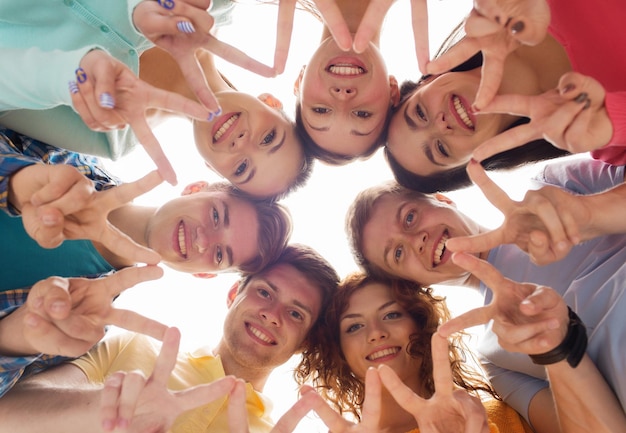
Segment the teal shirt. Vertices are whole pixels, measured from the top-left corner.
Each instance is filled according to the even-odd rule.
[[[0,212],[0,230],[3,240],[0,244],[0,262],[2,266],[0,273],[0,292],[32,286],[36,282],[47,278],[52,275],[64,277],[89,276],[111,272],[115,269],[97,252],[90,240],[66,240],[59,247],[52,249],[41,248],[26,232],[23,227],[21,218],[8,216],[5,212]]]
[[[84,55],[94,48],[105,50],[138,74],[140,54],[154,45],[133,26],[132,13],[139,0],[0,0],[0,53],[3,63],[0,79],[0,124],[19,132],[52,145],[74,151],[117,159],[132,150],[137,145],[137,139],[129,128],[103,133],[90,130],[72,108],[68,83],[75,79],[75,71]],[[212,1],[209,13],[214,14],[216,26],[228,24],[234,4],[230,0]]]

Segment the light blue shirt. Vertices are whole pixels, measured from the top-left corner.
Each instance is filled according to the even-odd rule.
[[[564,260],[545,266],[538,266],[532,263],[527,255],[514,245],[503,245],[492,250],[487,260],[506,277],[518,282],[530,282],[551,287],[562,295],[568,305],[580,316],[587,328],[589,342],[587,352],[607,381],[612,387],[624,408],[626,408],[626,328],[624,318],[626,310],[626,235],[612,235],[599,237],[574,247]],[[544,367],[534,364],[526,354],[507,352],[498,345],[497,338],[488,327],[478,347],[490,380],[502,398],[528,420],[528,406],[533,396],[548,385]],[[576,194],[589,194],[603,191],[624,182],[624,167],[611,166],[597,160],[585,159],[578,161],[568,161],[548,165],[538,180],[539,186],[547,184],[562,186]],[[485,297],[485,305],[492,300],[492,292],[481,283],[481,290]]]

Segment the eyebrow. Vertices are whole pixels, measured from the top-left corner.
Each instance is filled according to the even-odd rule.
[[[293,304],[306,312],[311,316],[313,316],[312,310],[307,306],[302,303],[296,299],[293,299]],[[280,291],[278,287],[267,279],[263,279],[265,282],[274,292],[278,294]]]
[[[361,314],[354,313],[352,314],[344,315],[340,320],[340,322],[346,319],[358,318],[364,316]],[[392,305],[397,303],[396,301],[392,299],[379,307],[376,311],[380,311]]]
[[[433,164],[442,167],[446,167],[446,165],[439,162],[435,160],[432,150],[428,145],[426,142],[422,147],[422,149],[427,159]]]
[[[388,260],[388,254],[392,247],[392,242],[390,239],[386,244],[383,253],[383,260],[384,262],[387,267],[391,268],[391,265]],[[401,217],[402,211],[405,207],[405,203],[403,203],[403,204],[399,206],[396,212],[395,221],[396,221],[401,224]]]
[[[224,215],[223,224],[225,228],[229,228],[230,226],[230,218],[229,207],[227,203],[223,201],[224,209]],[[232,248],[230,246],[226,246],[226,252],[228,259],[229,263],[229,267],[233,265],[234,261]]]
[[[287,135],[286,131],[285,131],[279,143],[269,150],[268,154],[273,154],[277,152],[283,145],[286,139],[286,135]],[[254,177],[256,173],[256,167],[252,169],[251,169],[246,179],[238,183],[238,185],[242,185],[247,183],[251,181]]]
[[[413,121],[408,114],[408,111],[409,105],[407,101],[405,108],[403,112],[403,116],[405,120],[405,121],[411,129],[415,129],[417,128],[417,124]]]
[[[362,132],[355,130],[354,129],[350,131],[350,134],[356,136],[368,136],[374,132],[376,128],[376,127],[371,130],[367,132]],[[316,131],[326,132],[329,131],[330,127],[316,127],[311,124],[311,123],[307,122],[307,125],[312,129]]]

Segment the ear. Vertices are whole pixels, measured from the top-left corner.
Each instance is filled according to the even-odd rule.
[[[400,93],[397,79],[393,75],[389,75],[390,94],[392,107],[396,107],[399,104],[400,100]]]
[[[261,101],[267,105],[272,108],[282,109],[283,108],[283,104],[282,103],[279,99],[272,95],[268,93],[264,93],[258,96],[258,97]]]
[[[300,86],[303,76],[306,66],[307,65],[303,65],[299,73],[299,74],[294,83],[293,92],[294,96],[299,97],[300,95]]]
[[[181,194],[182,195],[184,196],[203,191],[207,191],[209,186],[208,182],[204,181],[198,181],[193,183],[186,186],[183,190]]]
[[[440,193],[436,193],[432,195],[437,201],[445,203],[453,207],[456,207],[456,203],[446,196]]]
[[[200,272],[202,273],[193,273],[192,275],[197,278],[206,279],[208,279],[213,278],[217,276],[217,274],[211,273],[206,273]]]
[[[232,305],[237,295],[239,287],[239,283],[237,280],[229,290],[227,297],[227,306],[229,309]]]

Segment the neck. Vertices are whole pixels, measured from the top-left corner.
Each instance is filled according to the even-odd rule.
[[[372,0],[336,0],[337,7],[339,8],[351,34],[354,36],[356,33],[364,15],[371,1]],[[379,47],[380,39],[380,28],[378,28],[373,36],[371,40],[375,46]],[[324,26],[321,40],[323,41],[332,36],[328,28],[325,24]]]
[[[236,357],[233,356],[231,351],[222,339],[218,344],[214,351],[215,355],[220,357],[224,370],[226,375],[232,375],[242,379],[251,384],[254,389],[259,392],[262,392],[269,376],[273,370],[273,368],[263,367],[252,367],[239,361]]]

